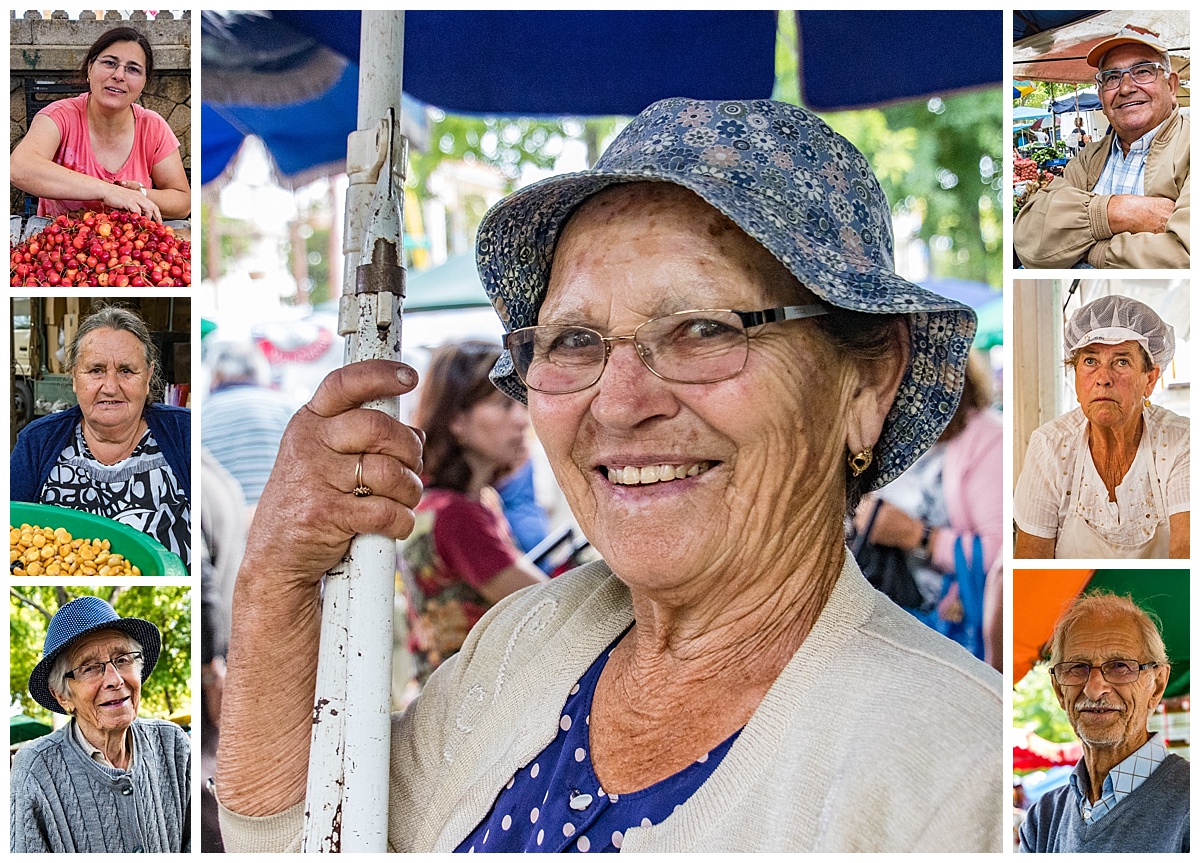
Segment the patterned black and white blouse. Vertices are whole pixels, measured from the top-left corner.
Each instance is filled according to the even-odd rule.
[[[190,512],[188,502],[158,445],[148,428],[130,456],[113,465],[104,465],[91,454],[79,424],[72,440],[61,453],[40,493],[39,502],[88,512],[118,521],[153,537],[169,550],[179,555],[190,570]]]

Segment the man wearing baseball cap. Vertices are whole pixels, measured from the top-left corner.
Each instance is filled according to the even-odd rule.
[[[1114,36],[1097,43],[1087,54],[1087,63],[1098,70],[1095,78],[1102,109],[1111,126],[1107,135],[1086,147],[1046,189],[1034,195],[1018,215],[1014,224],[1014,247],[1024,266],[1040,268],[1186,268],[1190,266],[1190,122],[1179,113],[1176,95],[1180,84],[1165,47],[1155,34],[1127,26]]]

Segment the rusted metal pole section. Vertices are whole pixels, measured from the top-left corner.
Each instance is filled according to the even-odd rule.
[[[306,799],[304,850],[309,852],[386,851],[390,738],[390,692],[395,543],[386,537],[361,535],[355,538],[345,559],[325,576],[323,616]],[[358,130],[349,137],[347,167],[350,183],[347,193],[344,237],[345,275],[338,331],[348,336],[346,361],[400,358],[400,316],[405,283],[401,208],[406,145],[399,133],[403,56],[403,12],[362,12]],[[366,405],[397,417],[395,399]]]

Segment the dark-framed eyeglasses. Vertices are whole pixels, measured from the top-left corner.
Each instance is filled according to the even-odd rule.
[[[511,355],[517,375],[529,389],[546,394],[568,394],[585,389],[600,381],[614,342],[631,340],[641,361],[649,371],[661,379],[678,383],[713,383],[729,379],[741,372],[748,358],[749,340],[748,328],[776,322],[827,315],[831,309],[818,303],[750,311],[723,309],[705,309],[682,311],[646,320],[628,335],[606,336],[588,327],[562,324],[525,327],[506,334],[503,344]]]
[[[1115,684],[1125,684],[1137,681],[1142,671],[1159,666],[1158,662],[1139,663],[1135,660],[1125,659],[1113,659],[1096,666],[1081,662],[1073,661],[1061,662],[1051,667],[1050,671],[1058,683],[1065,685],[1082,685],[1089,680],[1093,668],[1099,668],[1102,676],[1107,682]]]
[[[1159,62],[1144,62],[1125,68],[1118,68],[1103,70],[1094,76],[1099,88],[1105,91],[1110,91],[1118,88],[1125,74],[1129,74],[1134,83],[1140,85],[1152,84],[1157,78],[1160,70],[1168,74],[1172,71]]]
[[[131,673],[140,673],[143,666],[143,654],[139,652],[128,652],[104,661],[85,663],[67,672],[64,676],[82,683],[90,682],[103,678],[106,672],[107,666],[111,664],[120,676],[124,676]]]

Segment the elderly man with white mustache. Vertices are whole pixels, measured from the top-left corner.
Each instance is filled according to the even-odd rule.
[[[1158,734],[1148,734],[1147,719],[1161,699],[1171,672],[1161,634],[1152,619],[1128,597],[1092,592],[1076,600],[1057,623],[1051,642],[1051,673],[1054,690],[1085,750],[1066,786],[1040,797],[1020,830],[1021,852],[1186,852],[1190,850],[1189,761],[1168,752]]]

